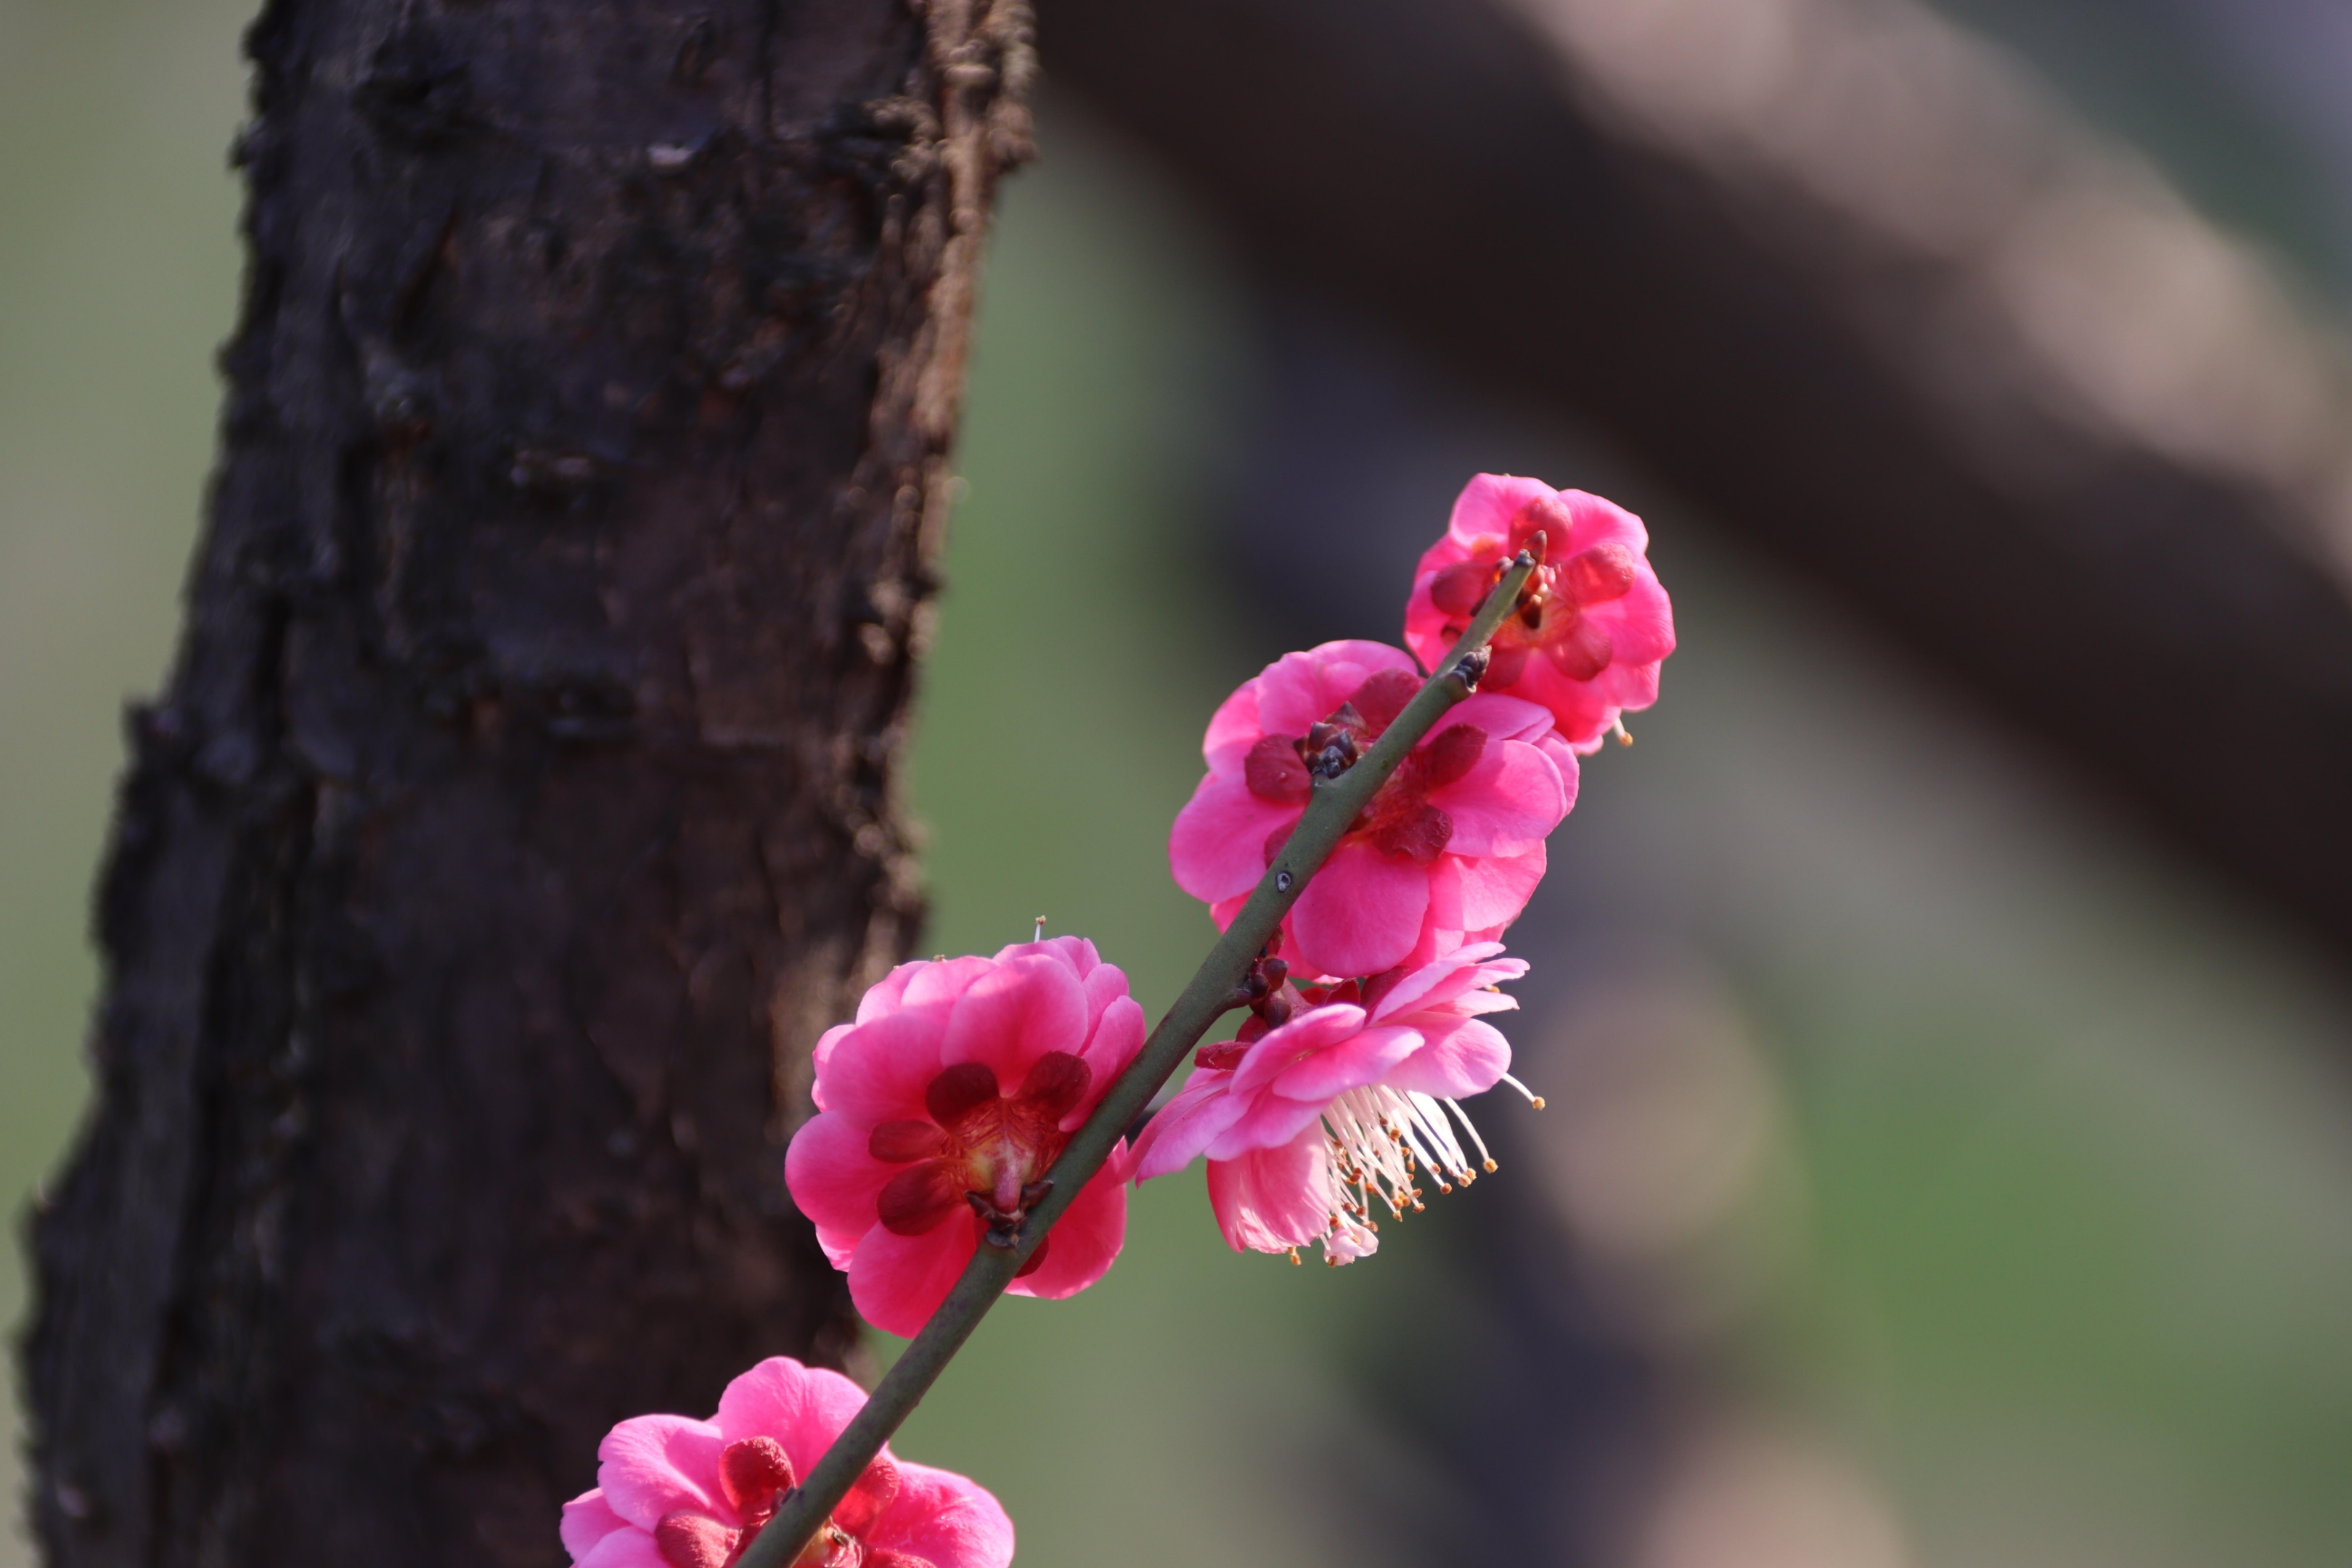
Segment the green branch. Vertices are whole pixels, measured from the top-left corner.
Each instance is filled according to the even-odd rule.
[[[1539,556],[1521,552],[1465,631],[1419,692],[1361,758],[1336,778],[1314,777],[1313,799],[1245,905],[1127,1068],[1073,1137],[1048,1173],[1052,1190],[1028,1214],[1015,1247],[980,1247],[951,1291],[828,1450],[740,1558],[737,1568],[782,1568],[793,1562],[977,1327],[1064,1211],[1108,1160],[1118,1142],[1219,1016],[1235,1005],[1235,993],[1292,904],[1395,768],[1448,710],[1475,689],[1477,666],[1465,667],[1511,612]],[[1544,542],[1538,534],[1528,544],[1538,552]]]

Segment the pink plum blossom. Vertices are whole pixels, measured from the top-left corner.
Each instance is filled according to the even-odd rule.
[[[1645,556],[1647,535],[1639,519],[1604,499],[1576,489],[1556,491],[1537,479],[1480,473],[1468,483],[1454,504],[1448,531],[1422,558],[1405,615],[1405,645],[1433,667],[1459,637],[1509,562],[1538,530],[1547,535],[1544,557],[1512,615],[1493,637],[1484,689],[1538,702],[1552,714],[1560,735],[1581,752],[1594,750],[1623,712],[1643,710],[1656,700],[1661,663],[1675,646],[1671,605]]]
[[[856,1384],[841,1374],[775,1356],[730,1381],[711,1420],[661,1415],[634,1416],[616,1425],[599,1447],[598,1487],[564,1505],[561,1541],[578,1568],[728,1568],[773,1514],[781,1496],[808,1474],[866,1399]],[[994,1497],[973,1482],[950,1472],[895,1459],[885,1448],[796,1562],[798,1568],[1003,1568],[1013,1557],[1013,1527]]]
[[[1528,700],[1478,692],[1454,707],[1383,784],[1285,917],[1286,951],[1307,972],[1339,977],[1368,975],[1496,935],[1521,911],[1546,868],[1544,839],[1573,805],[1578,774],[1575,754],[1554,735],[1551,713]],[[1229,925],[1300,818],[1311,796],[1314,766],[1347,765],[1383,732],[1423,684],[1409,656],[1393,647],[1350,639],[1286,656],[1238,689],[1213,716],[1202,747],[1210,771],[1177,817],[1169,841],[1172,876],[1184,891],[1208,901],[1219,928]]]
[[[1414,1172],[1425,1168],[1444,1192],[1475,1180],[1473,1163],[1447,1116],[1458,1121],[1484,1171],[1495,1166],[1458,1100],[1504,1081],[1527,1093],[1509,1073],[1508,1042],[1480,1016],[1517,1006],[1492,987],[1527,973],[1524,961],[1501,958],[1500,943],[1466,945],[1433,963],[1302,993],[1309,1005],[1265,1032],[1201,1048],[1187,1085],[1150,1122],[1136,1146],[1136,1180],[1171,1173],[1205,1153],[1210,1197],[1222,1231],[1233,1248],[1280,1253],[1319,1241],[1328,1262],[1339,1265],[1376,1250],[1375,1201],[1397,1216],[1423,1206]]]
[[[829,1029],[814,1049],[816,1116],[798,1130],[787,1152],[786,1184],[831,1260],[847,1272],[853,1300],[865,1318],[889,1332],[911,1337],[936,1310],[985,1235],[1009,1236],[1045,1194],[1039,1184],[1069,1139],[1143,1043],[1145,1020],[1120,969],[1102,962],[1089,941],[1063,937],[1009,946],[990,959],[973,956],[900,965],[866,994],[854,1022]],[[1123,1142],[1107,1167],[1080,1192],[1009,1289],[1018,1293],[1059,1300],[1086,1288],[1106,1273],[1124,1241]]]

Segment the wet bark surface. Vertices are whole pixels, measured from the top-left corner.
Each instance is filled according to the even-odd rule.
[[[77,1153],[33,1225],[40,1300],[24,1355],[36,1432],[34,1521],[52,1564],[559,1563],[558,1506],[592,1483],[597,1438],[627,1413],[709,1410],[727,1377],[770,1352],[837,1363],[855,1341],[845,1292],[784,1194],[781,1150],[803,1105],[809,1045],[910,942],[920,910],[892,782],[940,542],[973,272],[995,174],[1026,153],[1027,15],[1016,0],[554,5],[542,0],[272,0],[251,34],[257,112],[236,152],[249,179],[247,299],[225,363],[224,449],[167,690],[130,717],[133,752],[97,907],[107,978],[91,1039],[100,1097]]]

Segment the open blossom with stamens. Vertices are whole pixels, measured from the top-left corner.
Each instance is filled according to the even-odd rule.
[[[1422,1175],[1432,1177],[1442,1193],[1495,1167],[1458,1100],[1506,1081],[1526,1092],[1509,1075],[1510,1047],[1480,1015],[1517,1006],[1492,987],[1524,974],[1528,966],[1491,942],[1469,945],[1431,963],[1302,992],[1307,1006],[1263,1034],[1202,1047],[1187,1086],[1155,1116],[1139,1140],[1134,1164],[1138,1181],[1179,1171],[1198,1155],[1207,1155],[1209,1194],[1222,1231],[1233,1248],[1281,1253],[1319,1241],[1328,1263],[1343,1264],[1377,1248],[1375,1208],[1398,1215],[1423,1207]]]
[[[564,1505],[560,1536],[577,1568],[728,1568],[774,1513],[781,1497],[806,1476],[865,1402],[866,1395],[845,1376],[777,1356],[730,1381],[711,1420],[660,1415],[632,1417],[615,1426],[599,1447],[598,1487]],[[896,1459],[884,1448],[797,1560],[795,1568],[1003,1568],[1013,1557],[1013,1527],[993,1496],[961,1475]]]
[[[1423,555],[1405,616],[1405,644],[1426,663],[1443,658],[1512,560],[1538,531],[1546,536],[1542,561],[1491,643],[1484,689],[1533,700],[1551,711],[1560,734],[1579,751],[1593,751],[1623,712],[1645,709],[1656,700],[1661,663],[1675,646],[1670,603],[1646,559],[1647,535],[1639,519],[1607,500],[1580,490],[1555,490],[1536,479],[1483,474],[1474,477],[1456,500],[1447,533]]]
[[[1009,1245],[1028,1208],[1044,1198],[1045,1172],[1145,1039],[1145,1021],[1119,968],[1101,962],[1091,942],[1066,936],[1007,947],[992,958],[967,957],[901,965],[866,994],[854,1022],[827,1031],[815,1047],[814,1099],[821,1111],[796,1132],[786,1155],[787,1185],[834,1264],[847,1270],[853,1302],[867,1320],[896,1335],[913,1336],[937,1308],[980,1244]],[[1089,1286],[1108,1270],[1124,1241],[1124,1143],[1070,1205],[1009,1289],[1017,1293],[1061,1299]]]
[[[1455,706],[1408,756],[1365,808],[1285,918],[1287,950],[1307,972],[1336,976],[1371,974],[1498,934],[1523,909],[1545,870],[1544,839],[1574,804],[1577,759],[1554,733],[1551,714],[1532,702],[1479,692]],[[1181,889],[1209,902],[1219,927],[1228,926],[1305,812],[1317,773],[1335,777],[1375,742],[1420,689],[1422,679],[1402,649],[1352,639],[1285,656],[1236,690],[1213,715],[1202,746],[1210,772],[1176,819],[1170,839],[1171,869]]]

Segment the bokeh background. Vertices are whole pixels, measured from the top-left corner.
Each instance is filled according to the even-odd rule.
[[[1979,704],[1910,664],[1825,597],[1569,419],[1451,382],[1368,324],[1255,277],[1212,220],[1078,103],[1048,95],[1039,163],[1008,187],[992,258],[960,468],[966,477],[912,773],[936,913],[927,949],[983,952],[1025,934],[1032,916],[1094,936],[1156,1012],[1196,963],[1211,928],[1165,878],[1164,828],[1198,775],[1197,732],[1220,696],[1284,648],[1331,635],[1393,637],[1411,564],[1471,471],[1520,471],[1609,493],[1646,516],[1685,639],[1634,746],[1597,756],[1515,947],[1538,964],[1509,1032],[1549,1109],[1475,1107],[1505,1170],[1385,1235],[1376,1259],[1339,1271],[1225,1252],[1192,1176],[1142,1193],[1124,1258],[1102,1286],[1067,1305],[1010,1301],[906,1432],[900,1450],[979,1477],[1015,1514],[1026,1565],[1592,1561],[1627,1568],[2266,1568],[2352,1560],[2352,999],[2335,955],[2147,841]],[[160,682],[213,447],[216,346],[236,304],[236,188],[223,156],[242,110],[241,0],[0,0],[0,1200],[19,1215],[64,1150],[87,1088],[79,1047],[95,980],[85,917],[128,698]],[[2326,0],[2216,1],[1957,0],[1947,15],[2263,252],[2318,318],[2352,298],[2352,25]],[[0,1315],[22,1317],[22,1260],[0,1257]],[[2225,743],[2184,735],[2182,767],[2227,767]],[[0,1564],[30,1560],[12,1522]]]

